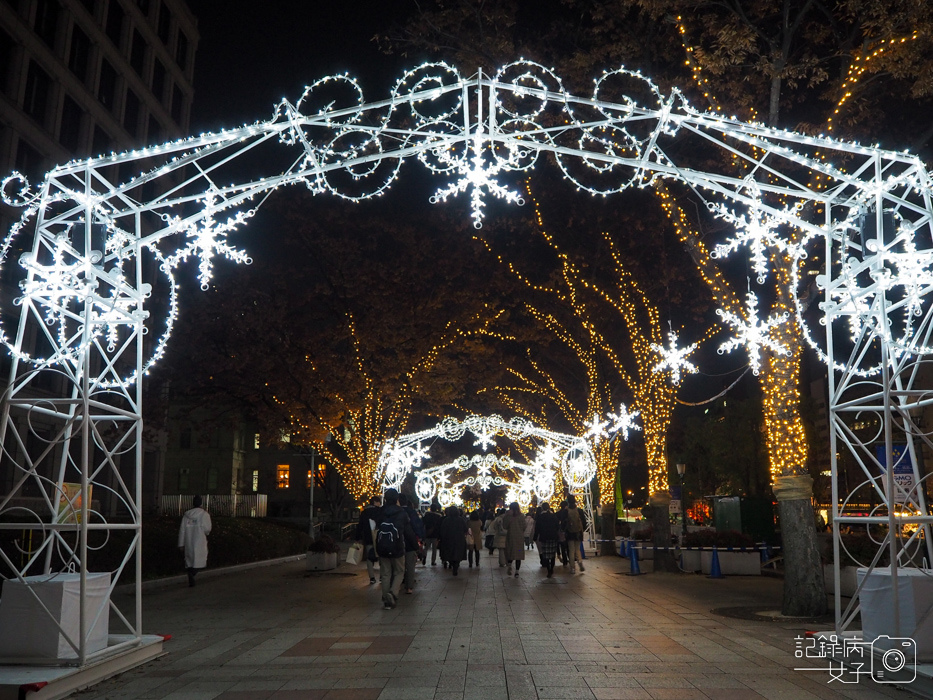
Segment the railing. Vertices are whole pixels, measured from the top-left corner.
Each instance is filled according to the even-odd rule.
[[[248,495],[206,495],[202,496],[204,508],[213,515],[232,517],[266,517],[268,496],[264,494],[250,494]],[[193,495],[163,495],[161,502],[161,514],[180,516],[193,506]]]

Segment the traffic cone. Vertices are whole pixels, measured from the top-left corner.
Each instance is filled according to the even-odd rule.
[[[628,541],[623,537],[620,544],[619,552],[619,556],[624,558],[628,558]]]
[[[641,574],[641,573],[638,561],[638,555],[637,548],[632,544],[629,549],[630,557],[630,572],[626,575],[636,576]]]
[[[717,548],[714,546],[712,551],[711,570],[707,578],[716,579],[722,579],[726,577],[722,573],[719,560]]]

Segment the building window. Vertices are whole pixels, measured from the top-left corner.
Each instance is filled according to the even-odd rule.
[[[48,96],[51,85],[51,81],[47,73],[34,62],[30,61],[25,90],[23,109],[26,113],[38,122],[44,125],[46,111],[48,103]]]
[[[36,6],[36,10],[34,28],[36,33],[48,46],[54,50],[59,11],[60,9],[58,0],[39,0]]]
[[[139,76],[143,76],[145,57],[146,44],[142,36],[135,28],[132,35],[132,43],[130,55],[130,64]]]
[[[289,465],[277,465],[277,488],[282,489],[287,489],[289,486]]]
[[[124,11],[118,0],[110,0],[105,29],[107,35],[116,47],[121,48],[122,31],[124,15]]]
[[[105,154],[106,152],[110,150],[110,136],[99,125],[95,125],[93,133],[92,146],[93,155],[97,156]]]
[[[185,112],[185,101],[181,90],[178,85],[175,85],[173,89],[171,113],[173,120],[178,124],[182,126]]]
[[[258,492],[259,488],[259,471],[255,469],[252,473],[252,492]]]
[[[162,43],[168,46],[169,42],[172,16],[169,8],[163,3],[160,8],[157,29],[157,33]]]
[[[17,146],[15,165],[17,170],[25,175],[32,181],[40,181],[42,172],[43,159],[39,151],[34,148],[20,137]],[[41,376],[47,373],[40,373]]]
[[[176,62],[183,71],[187,68],[188,41],[186,35],[180,30],[177,37],[176,54],[175,52]]]
[[[164,103],[164,99],[166,71],[160,60],[155,59],[153,65],[153,70],[151,88],[154,95],[161,105]]]
[[[210,467],[207,472],[207,490],[212,493],[217,490],[218,478],[218,469],[215,467]]]
[[[71,97],[66,95],[63,100],[61,124],[59,136],[59,143],[69,151],[74,154],[78,151],[80,144],[81,127],[83,112],[81,108]]]
[[[110,62],[104,59],[101,64],[100,77],[98,91],[98,100],[106,107],[112,111],[114,108],[116,101],[117,74]]]
[[[179,493],[184,493],[188,490],[189,484],[189,468],[183,468],[179,470],[178,489]]]
[[[15,45],[13,40],[7,32],[0,29],[0,93],[6,93],[9,70],[13,60]]]
[[[81,80],[81,82],[86,83],[87,79],[91,45],[88,37],[76,24],[73,28],[68,62],[68,66],[72,73]]]
[[[148,144],[153,145],[157,145],[163,143],[163,131],[161,125],[154,114],[150,114],[148,119],[149,123],[147,139]]]
[[[260,449],[260,433],[254,433],[253,447],[256,451]]]
[[[138,134],[138,129],[140,109],[140,101],[136,94],[131,90],[127,90],[124,109],[124,117],[123,124],[127,131],[135,138]]]

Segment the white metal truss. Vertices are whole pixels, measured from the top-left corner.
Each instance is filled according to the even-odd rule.
[[[806,243],[824,241],[821,310],[829,341],[818,345],[831,365],[834,501],[841,499],[835,449],[846,446],[864,468],[868,483],[885,505],[867,520],[833,510],[837,522],[888,524],[885,546],[905,564],[898,542],[929,544],[929,516],[918,485],[897,506],[892,471],[882,472],[868,444],[882,443],[888,465],[896,443],[913,452],[929,439],[916,420],[929,401],[916,358],[930,353],[931,176],[917,156],[749,124],[692,108],[677,89],[665,94],[639,73],[621,69],[600,76],[590,96],[572,96],[552,71],[521,60],[489,76],[480,72],[467,79],[449,64],[426,64],[405,74],[384,100],[366,103],[357,82],[343,75],[312,84],[295,104],[283,100],[269,120],[139,150],[71,162],[54,168],[33,189],[18,175],[3,181],[4,202],[23,211],[1,249],[6,267],[19,265],[22,292],[15,309],[5,308],[1,338],[15,357],[0,419],[6,494],[0,498],[0,535],[27,531],[35,544],[28,555],[2,554],[3,577],[51,576],[71,564],[85,577],[90,537],[123,529],[131,533],[118,573],[134,566],[139,601],[142,377],[163,352],[177,311],[175,272],[185,260],[196,259],[200,284],[206,285],[217,255],[246,263],[246,254],[230,245],[227,234],[245,222],[275,188],[293,183],[354,201],[380,195],[397,179],[404,163],[417,163],[443,179],[434,202],[468,193],[474,225],[482,226],[487,197],[520,204],[517,174],[547,159],[580,189],[602,196],[664,180],[683,183],[704,198],[717,216],[727,203],[735,224],[744,212],[778,232],[803,231]],[[856,410],[879,416],[881,431],[868,442],[847,431],[845,415]],[[60,497],[70,483],[79,484],[81,518],[59,516]],[[82,619],[80,635],[71,641],[80,664],[90,659],[84,640],[91,620]],[[123,620],[132,636],[141,632],[141,605],[137,602],[135,618]],[[848,625],[837,600],[838,626]],[[110,508],[94,506],[106,494]],[[799,316],[805,325],[812,320],[803,308]]]

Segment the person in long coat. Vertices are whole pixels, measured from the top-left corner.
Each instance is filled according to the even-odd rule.
[[[438,527],[439,545],[442,560],[448,564],[454,576],[458,576],[459,563],[467,558],[466,535],[468,527],[466,520],[460,515],[458,509],[454,506],[448,506],[445,511],[445,516]]]
[[[506,532],[503,521],[507,513],[506,509],[500,509],[495,518],[492,522],[491,527],[494,538],[493,544],[498,553],[498,561],[500,567],[505,567],[507,562],[506,551]]]
[[[559,548],[559,521],[557,515],[551,511],[549,503],[545,502],[540,505],[540,511],[535,521],[535,527],[533,537],[537,544],[540,556],[547,570],[547,577],[552,578],[554,569],[555,558]]]
[[[211,517],[207,511],[201,507],[202,501],[201,496],[197,495],[193,497],[193,507],[183,515],[179,531],[178,542],[178,547],[183,550],[189,586],[195,587],[195,576],[198,570],[206,567],[208,553],[207,536],[211,531],[212,527]]]
[[[514,576],[518,577],[521,564],[525,557],[524,536],[526,521],[517,502],[512,502],[509,510],[503,517],[503,526],[506,532],[505,552],[508,565],[507,575],[512,575],[513,562],[515,569]]]

